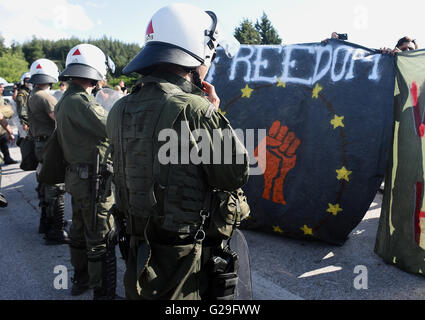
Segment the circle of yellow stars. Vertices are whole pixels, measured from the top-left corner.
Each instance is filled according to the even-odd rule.
[[[344,165],[342,168],[336,170],[337,178],[339,181],[343,180],[349,183],[352,172],[353,171],[349,171]],[[340,116],[335,114],[333,119],[330,122],[334,130],[345,127],[343,120],[344,120],[344,116]],[[338,203],[334,204],[329,203],[328,206],[327,212],[333,215],[333,216],[337,216],[343,210]],[[324,88],[317,82],[312,91],[312,99],[319,99],[321,93]],[[245,98],[250,99],[254,90],[252,87],[251,89],[247,83],[246,85],[241,91],[242,93],[241,98]],[[313,229],[305,225],[299,230],[303,231],[304,235],[308,235],[313,236],[314,234]],[[277,78],[276,87],[286,88],[286,83],[279,78]],[[273,226],[273,233],[284,234],[284,231],[278,226]]]

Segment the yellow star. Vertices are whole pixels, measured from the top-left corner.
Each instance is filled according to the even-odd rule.
[[[273,231],[277,233],[283,234],[283,230],[278,226],[273,226]]]
[[[226,111],[224,111],[219,108],[218,110],[224,117],[226,115]]]
[[[319,93],[322,91],[323,87],[322,87],[317,83],[314,89],[313,90],[312,98],[317,98],[315,99],[319,98]]]
[[[340,116],[335,115],[334,119],[329,122],[334,126],[334,130],[335,129],[339,127],[344,127],[344,124],[342,120],[344,119],[344,116],[338,117]]]
[[[327,212],[331,213],[335,216],[337,216],[339,212],[343,211],[342,207],[341,209],[339,205],[340,204],[333,205],[329,203],[329,209],[328,207]]]
[[[286,88],[286,83],[280,80],[282,79],[278,78],[278,80],[277,87],[281,87]]]
[[[352,172],[353,171],[348,171],[345,167],[344,165],[341,169],[335,171],[338,173],[337,179],[340,180],[344,179],[345,180],[348,182],[349,182],[349,176]]]
[[[313,230],[306,225],[304,225],[303,228],[300,229],[304,232],[304,235],[313,235]]]
[[[245,98],[250,98],[252,93],[254,90],[250,88],[249,89],[248,83],[243,90],[242,88],[241,90],[243,94],[242,93],[242,98],[247,97]]]

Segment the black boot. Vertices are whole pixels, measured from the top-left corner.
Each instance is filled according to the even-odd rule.
[[[0,207],[2,207],[3,208],[8,206],[8,203],[6,199],[2,193],[0,191]]]
[[[7,134],[5,135],[3,135],[0,139],[0,150],[3,154],[4,156],[4,162],[6,165],[10,164],[14,164],[18,163],[18,162],[11,158],[9,150]]]
[[[115,251],[115,244],[107,244],[107,251],[101,259],[102,263],[102,286],[100,287],[94,288],[94,293],[93,300],[112,300],[116,299],[116,285],[117,267]]]
[[[70,240],[67,233],[64,228],[64,215],[65,211],[64,204],[64,194],[59,195],[54,203],[54,207],[49,209],[51,213],[53,209],[52,223],[50,227],[46,233],[46,244],[69,244]]]
[[[8,206],[8,203],[4,195],[0,192],[0,207],[4,207],[3,208]],[[2,174],[2,170],[0,166],[0,186],[1,188]]]
[[[48,231],[49,227],[48,220],[46,214],[46,207],[42,207],[41,209],[42,209],[41,213],[39,226],[38,231],[39,234],[44,234]]]
[[[71,294],[73,296],[77,296],[82,294],[89,289],[89,276],[88,271],[86,268],[85,270],[75,271],[74,273],[74,277],[71,278],[72,283]]]
[[[71,295],[75,296],[80,295],[89,289],[89,275],[88,270],[87,251],[86,247],[79,244],[74,244],[71,241],[70,248],[71,263],[74,268],[74,277],[71,278],[72,284]]]

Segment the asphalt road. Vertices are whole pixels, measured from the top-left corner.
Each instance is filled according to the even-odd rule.
[[[379,193],[364,219],[352,232],[348,241],[342,246],[332,246],[319,242],[300,241],[276,236],[244,231],[249,246],[251,260],[254,300],[311,300],[350,299],[361,300],[365,299],[394,300],[425,299],[425,277],[409,274],[385,263],[373,253],[382,197]],[[25,172],[19,169],[19,165],[3,166],[2,190],[9,203],[8,207],[0,210],[0,300],[26,299],[33,300],[42,300],[92,299],[91,292],[75,298],[70,295],[72,270],[68,247],[64,245],[56,246],[46,246],[42,237],[38,232],[39,212],[36,190],[35,172]],[[124,296],[122,281],[125,265],[120,259],[118,265],[118,294]],[[55,281],[59,275],[68,280],[68,289],[55,288]],[[20,150],[15,147],[10,149],[14,159],[20,160]],[[66,219],[71,220],[70,200],[67,196]],[[60,273],[54,273],[56,266],[64,266]],[[355,273],[356,266],[362,266],[361,273]],[[361,283],[362,289],[356,289],[355,283]],[[61,281],[62,287],[66,287],[66,282]],[[62,270],[68,270],[68,275],[64,274]]]

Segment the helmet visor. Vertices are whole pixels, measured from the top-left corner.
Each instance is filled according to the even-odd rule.
[[[116,69],[116,67],[114,61],[110,58],[112,57],[108,56],[107,57],[106,63],[111,73],[114,74]]]
[[[211,33],[209,34],[212,39],[216,41],[218,46],[222,47],[226,54],[229,58],[233,58],[237,53],[240,47],[239,41],[234,37],[232,33],[227,30],[223,30],[222,28],[218,26],[218,22],[217,17],[214,12],[210,11],[205,11],[211,18],[213,23]]]

